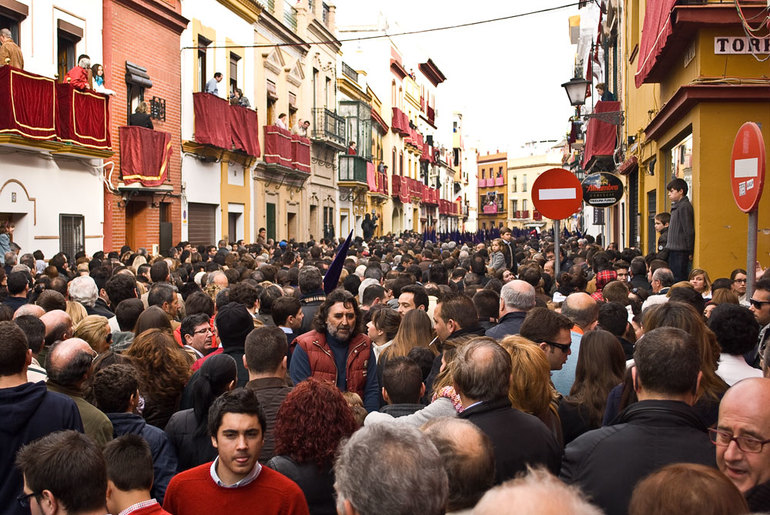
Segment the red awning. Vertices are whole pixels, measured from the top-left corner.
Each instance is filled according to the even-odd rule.
[[[377,111],[372,108],[371,113],[372,119],[379,125],[382,130],[383,133],[388,133],[386,132],[390,129],[388,125]]]
[[[635,84],[637,88],[641,87],[657,60],[660,56],[672,31],[671,13],[678,0],[647,0],[643,27],[638,57],[638,67],[635,76]]]
[[[587,163],[595,156],[603,156],[612,155],[616,147],[617,126],[603,121],[598,118],[591,118],[588,124],[586,135],[585,150],[582,163],[583,167],[587,169]],[[620,102],[614,101],[598,101],[595,107],[595,113],[599,113],[616,112],[620,110]]]
[[[617,173],[621,175],[629,175],[633,172],[638,168],[638,158],[635,156],[631,156],[625,160],[616,170]]]

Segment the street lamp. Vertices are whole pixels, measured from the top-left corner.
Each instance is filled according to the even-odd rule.
[[[576,107],[584,105],[587,91],[587,87],[592,83],[590,81],[576,77],[567,82],[560,85],[565,89],[571,105]]]

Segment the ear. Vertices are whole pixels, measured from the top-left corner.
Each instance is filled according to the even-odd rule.
[[[548,352],[548,344],[545,343],[545,342],[541,342],[537,344],[547,355]]]
[[[25,367],[27,367],[31,365],[32,361],[32,353],[31,349],[28,349],[26,353],[25,362]]]
[[[185,334],[184,337],[185,343],[188,345],[190,345],[192,341],[193,336],[189,334]],[[245,356],[244,357],[245,359]]]
[[[116,488],[114,482],[108,478],[107,482],[106,499],[108,503],[112,497]]]
[[[422,384],[421,382],[420,394],[420,398],[424,397],[426,389],[424,381]]]
[[[43,490],[41,493],[41,499],[39,504],[43,509],[44,513],[48,513],[55,514],[58,510],[58,502],[50,490]]]
[[[215,449],[218,449],[217,441],[215,436],[210,436],[212,445]]]
[[[281,363],[281,367],[284,372],[287,368],[287,360],[288,360],[287,356],[284,356]]]
[[[242,357],[243,366],[248,370],[248,365],[245,353]]]
[[[343,511],[338,511],[338,515],[359,515],[358,511],[355,509],[349,501],[345,499],[341,507]]]
[[[641,386],[638,380],[638,375],[636,366],[631,369],[633,387],[635,392],[638,394],[641,388]],[[700,378],[700,372],[699,374],[699,380]]]
[[[384,387],[382,387],[381,390],[382,396],[386,403],[389,404],[390,404],[390,400],[388,395]]]

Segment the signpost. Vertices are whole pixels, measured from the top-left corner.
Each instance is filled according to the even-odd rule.
[[[583,190],[580,182],[572,172],[559,168],[553,168],[542,173],[534,182],[531,192],[533,204],[540,213],[553,221],[554,235],[555,273],[557,279],[560,271],[560,221],[570,216],[578,211],[582,204],[583,198]]]
[[[748,214],[747,263],[747,297],[752,296],[756,277],[755,271],[756,263],[758,220],[758,206],[763,190],[766,162],[765,146],[761,130],[755,122],[746,122],[739,129],[735,138],[731,156],[731,183],[733,196],[739,209]]]

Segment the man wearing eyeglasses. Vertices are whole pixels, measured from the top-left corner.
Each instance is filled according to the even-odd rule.
[[[180,329],[180,335],[184,343],[184,349],[195,361],[209,354],[212,350],[212,339],[213,333],[210,324],[209,316],[205,313],[197,313],[186,317],[182,322]]]
[[[770,401],[770,378],[750,378],[739,382],[729,389],[721,401],[717,429],[710,430],[710,436],[716,447],[716,458],[718,467],[736,486],[746,497],[751,511],[770,511],[770,445],[770,412],[766,409]]]
[[[570,319],[559,313],[543,308],[535,308],[530,310],[520,328],[520,335],[536,343],[545,353],[552,371],[561,370],[571,353],[572,338],[571,331],[574,325]]]

